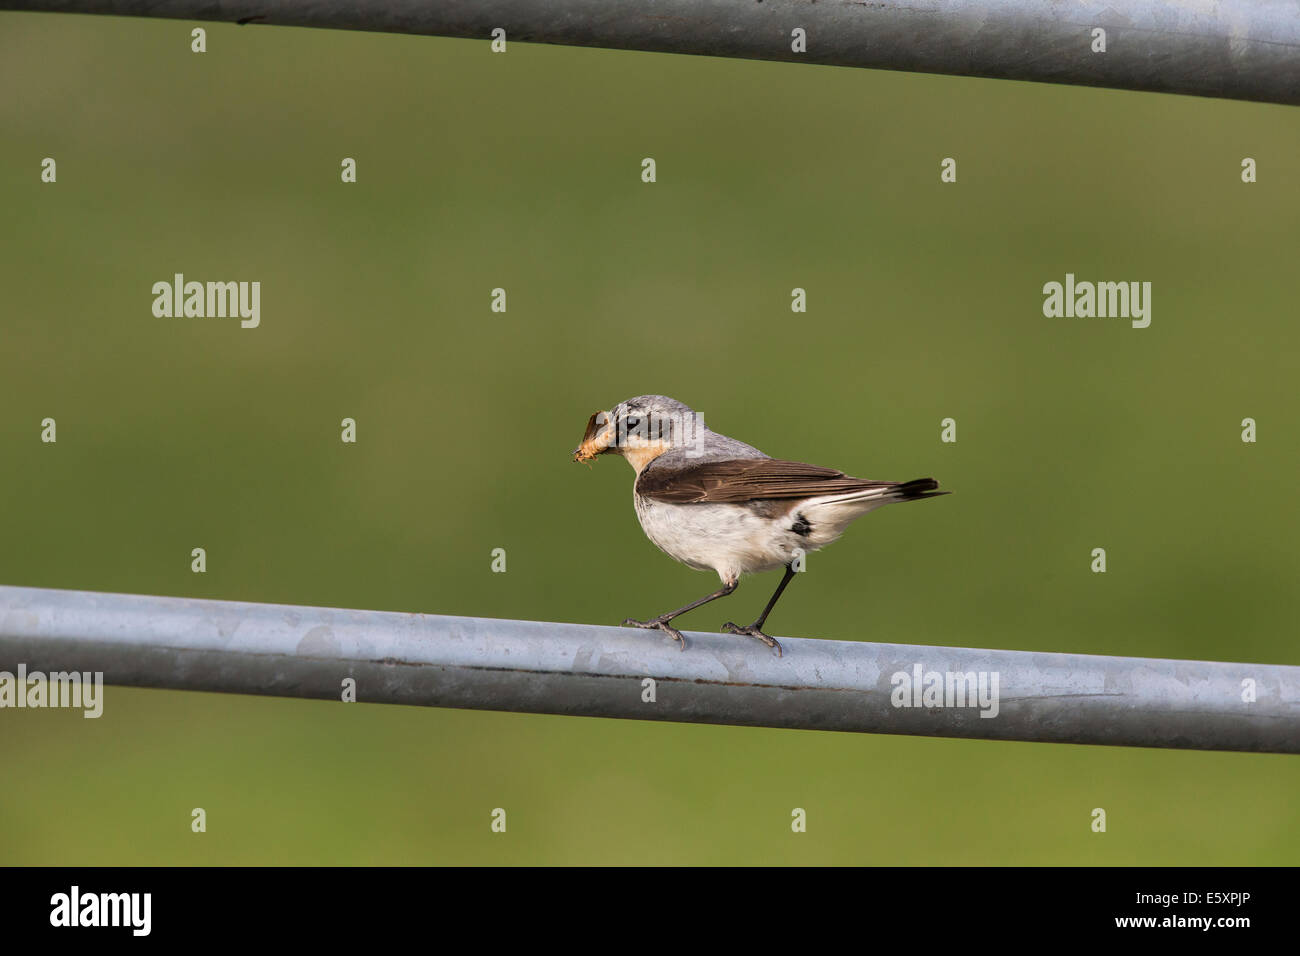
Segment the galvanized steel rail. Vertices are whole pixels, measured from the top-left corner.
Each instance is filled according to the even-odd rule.
[[[601,717],[988,739],[1300,754],[1300,667],[1149,659],[784,638],[785,657],[741,636],[688,632],[685,653],[660,634],[614,627],[218,601],[0,586],[0,672],[102,671],[106,684],[341,700],[345,678],[353,678],[357,701]],[[940,695],[927,703],[920,692],[930,674],[996,678],[995,707]],[[105,693],[105,711],[112,712],[112,694]]]
[[[789,61],[1179,93],[1287,104],[1300,104],[1300,4],[1292,0],[1075,0],[701,0],[213,0],[0,0],[0,9],[121,15],[374,31],[487,39],[502,29],[508,43],[518,41]]]

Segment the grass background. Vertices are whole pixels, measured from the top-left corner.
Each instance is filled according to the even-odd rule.
[[[776,454],[888,479],[934,474],[957,495],[872,516],[817,556],[770,621],[776,635],[1298,664],[1296,237],[1300,219],[1300,112],[1279,106],[883,72],[513,44],[503,57],[483,42],[208,24],[208,53],[191,54],[186,22],[0,13],[0,285],[0,581],[7,584],[596,623],[652,614],[712,590],[713,579],[670,562],[643,539],[629,503],[630,469],[611,459],[588,471],[568,462],[590,412],[639,393],[664,392],[703,410],[711,426]],[[102,720],[62,711],[0,711],[0,862],[34,864],[456,863],[1293,864],[1300,860],[1300,761],[1282,756],[1155,751],[658,724],[110,688]],[[262,281],[262,327],[243,331],[235,320],[153,318],[150,286],[172,276]],[[1041,285],[1070,271],[1082,279],[1152,281],[1153,324],[1042,317]],[[769,574],[689,619],[701,631],[757,612],[778,578]],[[489,833],[490,810],[508,808],[509,834]],[[339,183],[342,157],[358,159],[359,183]],[[957,158],[958,184],[940,184],[939,161]],[[358,420],[358,444],[338,441],[343,416]],[[1107,548],[1108,573],[1089,573],[1091,548]],[[808,289],[808,314],[789,312],[793,287]],[[58,184],[38,181],[43,157],[58,160]],[[793,806],[809,811],[808,833],[789,832]],[[1240,182],[1242,157],[1259,161],[1259,183]],[[207,808],[208,834],[189,832],[194,806]],[[494,547],[508,549],[509,573],[489,572]],[[958,443],[940,443],[939,421],[956,418]],[[38,440],[45,416],[58,420],[58,444]],[[207,548],[208,573],[190,573],[194,546]],[[1259,421],[1257,445],[1238,437],[1245,416]],[[657,159],[658,183],[639,181],[644,156]],[[496,286],[508,289],[508,313],[488,310]],[[1109,811],[1106,835],[1088,829],[1096,806]]]

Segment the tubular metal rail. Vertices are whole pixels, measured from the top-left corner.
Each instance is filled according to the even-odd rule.
[[[508,43],[518,41],[799,62],[1072,84],[1300,104],[1300,8],[1295,0],[1097,0],[679,0],[388,0],[365,2],[330,0],[0,0],[0,8],[27,11],[122,15],[432,35],[488,40],[500,29]]]
[[[0,682],[18,675],[102,672],[106,684],[342,700],[345,678],[354,680],[356,701],[599,717],[969,738],[1300,754],[1300,667],[1114,657],[783,638],[784,656],[739,636],[688,632],[685,652],[658,633],[614,627],[248,603],[0,586]]]

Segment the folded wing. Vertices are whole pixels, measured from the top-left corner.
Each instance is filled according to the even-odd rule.
[[[636,489],[640,495],[665,503],[744,502],[767,499],[786,499],[860,493],[873,491],[898,497],[925,497],[938,486],[934,479],[920,479],[909,482],[872,481],[852,477],[833,469],[797,462],[774,459],[735,459],[704,461],[680,467],[660,469],[647,468],[638,479]]]

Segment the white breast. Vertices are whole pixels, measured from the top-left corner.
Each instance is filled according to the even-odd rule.
[[[731,504],[672,504],[634,495],[637,515],[644,532],[656,546],[673,558],[698,570],[715,570],[724,582],[736,581],[741,574],[769,570],[784,566],[793,559],[803,540],[788,530],[789,521],[760,517],[744,506]]]

